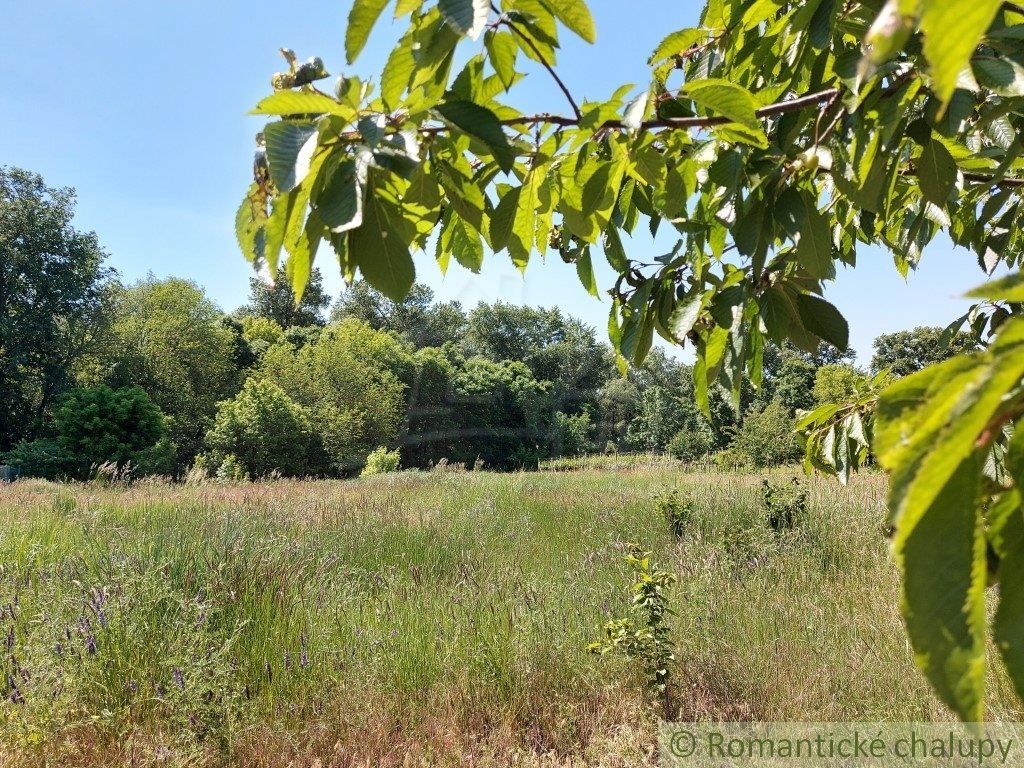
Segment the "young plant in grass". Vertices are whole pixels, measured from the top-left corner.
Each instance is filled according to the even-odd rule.
[[[634,575],[629,615],[606,622],[603,628],[605,638],[589,644],[588,651],[598,654],[618,653],[639,664],[643,671],[647,688],[660,701],[665,719],[670,717],[669,685],[671,674],[671,666],[675,659],[668,618],[674,614],[668,604],[668,594],[676,581],[676,575],[658,568],[652,561],[651,552],[642,550],[638,544],[628,544],[629,551],[625,558]]]

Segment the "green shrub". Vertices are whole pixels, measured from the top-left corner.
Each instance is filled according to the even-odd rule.
[[[33,441],[23,441],[4,456],[4,462],[13,467],[17,475],[25,477],[35,477],[53,480],[73,476],[74,458],[67,451],[60,441],[55,439],[41,439]]]
[[[807,516],[807,491],[797,479],[793,478],[789,484],[773,483],[766,479],[762,480],[762,502],[766,521],[769,527],[777,533],[795,530],[805,523]]]
[[[678,538],[683,535],[694,514],[694,506],[692,502],[681,498],[678,489],[674,488],[667,493],[659,497],[657,501],[657,513],[665,519],[674,535]]]
[[[318,464],[319,442],[312,427],[308,411],[289,397],[283,389],[271,381],[250,379],[236,397],[220,403],[214,426],[205,438],[210,454],[204,461],[207,466],[222,468],[227,464],[228,479],[237,479],[238,469],[252,477],[262,477],[275,473],[287,476],[302,476],[315,474]]]
[[[775,466],[794,462],[800,459],[802,450],[794,431],[794,419],[788,409],[780,401],[773,401],[761,411],[748,414],[730,447],[745,457],[750,464],[756,467],[764,467]]]
[[[553,429],[552,454],[558,456],[580,456],[593,452],[596,448],[590,437],[594,427],[589,414],[585,412],[574,415],[568,415],[560,411],[555,413]]]
[[[367,458],[366,463],[361,473],[361,476],[369,476],[394,472],[399,469],[400,459],[400,455],[399,450],[388,451],[386,447],[379,447],[370,453]]]
[[[97,387],[74,389],[63,397],[56,411],[54,422],[57,438],[19,444],[5,459],[24,476],[85,479],[97,467],[103,465],[120,476],[137,476],[169,473],[174,469],[175,449],[168,436],[165,417],[144,391],[137,386],[115,389],[102,385]]]
[[[249,475],[240,459],[232,453],[225,456],[216,469],[215,474],[216,479],[221,482],[244,482],[250,479]]]
[[[634,575],[629,616],[608,621],[604,626],[604,638],[587,646],[590,652],[602,655],[613,652],[620,653],[630,660],[638,662],[643,671],[648,690],[660,699],[667,719],[669,711],[668,688],[671,676],[671,667],[675,659],[668,620],[674,613],[668,603],[669,592],[676,581],[676,575],[660,569],[652,563],[652,552],[642,550],[637,544],[630,544],[626,560]]]
[[[708,430],[701,427],[691,429],[685,428],[676,433],[667,446],[667,451],[674,457],[683,461],[697,461],[710,455],[714,447],[713,435]]]
[[[732,447],[729,447],[716,452],[712,456],[712,460],[717,468],[727,471],[735,471],[749,467],[748,457],[743,453]]]

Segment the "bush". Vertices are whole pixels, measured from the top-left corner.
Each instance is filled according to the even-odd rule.
[[[133,476],[170,473],[173,469],[176,451],[167,434],[166,420],[160,410],[139,386],[115,389],[102,385],[97,387],[74,389],[62,398],[55,415],[56,439],[46,439],[20,445],[7,455],[6,461],[16,468],[21,475],[49,478],[87,478],[95,466],[108,465],[107,472]]]
[[[795,477],[789,484],[770,483],[767,479],[762,480],[762,502],[764,509],[766,521],[770,528],[777,533],[794,530],[803,525],[807,517],[807,491]]]
[[[746,455],[732,447],[729,447],[716,452],[712,456],[712,460],[717,468],[728,471],[735,471],[745,469],[750,465]]]
[[[708,430],[701,427],[691,429],[685,428],[676,433],[667,446],[668,452],[674,457],[683,461],[695,461],[705,458],[710,455],[714,447],[713,435]]]
[[[595,446],[589,435],[593,432],[593,426],[589,413],[582,413],[570,416],[562,412],[556,412],[553,428],[552,455],[557,456],[578,456],[590,453],[595,450]]]
[[[290,398],[281,387],[271,381],[250,379],[236,397],[220,403],[214,426],[206,436],[206,442],[211,454],[203,460],[206,466],[217,467],[218,476],[226,474],[230,480],[240,477],[238,470],[253,477],[263,477],[273,473],[289,476],[302,476],[316,473],[319,442],[314,433],[307,410]]]
[[[657,499],[657,511],[659,516],[664,518],[673,534],[678,538],[682,537],[694,516],[695,509],[692,501],[682,499],[678,490],[674,488]]]
[[[23,441],[5,455],[4,462],[13,467],[17,475],[27,477],[35,477],[53,480],[73,476],[74,459],[57,439],[41,439],[33,441]]]
[[[750,414],[746,417],[731,446],[736,451],[745,457],[750,464],[756,467],[769,467],[795,462],[801,457],[802,449],[793,430],[794,421],[788,409],[779,401],[773,401],[761,411]]]
[[[366,464],[362,471],[361,476],[369,476],[394,472],[399,469],[400,459],[400,454],[398,450],[388,451],[386,447],[380,447],[368,454]]]

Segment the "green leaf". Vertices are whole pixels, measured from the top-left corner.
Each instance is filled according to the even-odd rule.
[[[669,327],[674,337],[681,343],[685,342],[707,304],[710,292],[704,292],[697,296],[689,299],[678,306],[669,318]]]
[[[803,214],[799,238],[796,248],[796,259],[811,277],[820,278],[830,277],[833,272],[832,241],[828,217],[819,211],[809,193],[803,193],[801,199]]]
[[[353,63],[365,46],[372,29],[384,9],[390,0],[355,0],[349,15],[345,39],[345,50],[348,63]]]
[[[501,199],[495,209],[490,219],[489,234],[491,248],[495,251],[503,250],[508,244],[519,203],[521,188],[515,187],[508,190]]]
[[[797,294],[796,299],[796,306],[801,322],[805,328],[831,344],[839,350],[844,351],[848,348],[849,332],[847,321],[831,303],[813,294]]]
[[[977,56],[972,61],[973,70],[980,85],[990,89],[996,94],[1006,97],[1019,97],[1024,96],[1024,67],[1012,60],[985,56]]]
[[[468,37],[472,40],[477,40],[485,28],[490,10],[490,0],[439,0],[438,7],[446,21],[461,35]]]
[[[538,213],[541,206],[540,193],[545,180],[546,167],[532,168],[525,178],[518,197],[508,246],[510,255],[513,261],[520,270],[525,269],[534,246],[538,222]]]
[[[1024,302],[1024,272],[1019,271],[999,279],[991,281],[973,289],[966,294],[967,297],[991,300],[993,301]]]
[[[920,183],[923,197],[938,206],[945,208],[950,193],[956,181],[957,169],[955,161],[947,148],[939,141],[933,138],[925,144],[921,154],[917,161],[917,173]]]
[[[661,41],[649,59],[649,63],[653,65],[670,58],[684,53],[693,46],[706,40],[708,36],[707,30],[695,28],[685,28],[671,33]]]
[[[692,81],[685,84],[680,92],[715,115],[721,116],[754,130],[764,132],[756,114],[758,106],[756,99],[749,91],[741,86],[726,80],[713,78]]]
[[[999,560],[997,575],[1000,586],[999,603],[993,621],[993,636],[1018,695],[1024,699],[1024,516],[1019,489],[1024,486],[1024,477],[1017,466],[1013,472],[1017,489],[1004,493],[988,512],[989,540]],[[1020,446],[1015,446],[1024,434],[1024,425],[1015,428],[1015,435],[1010,447],[1010,453],[1020,453]]]
[[[263,229],[267,218],[264,194],[257,183],[252,183],[237,211],[235,222],[237,241],[244,256],[249,263],[257,266],[264,258],[264,243],[265,237]]]
[[[516,61],[519,49],[514,37],[511,33],[492,30],[485,35],[485,45],[490,62],[506,91],[515,83],[517,77],[516,66]]]
[[[322,93],[290,90],[280,90],[261,100],[249,114],[260,114],[286,116],[312,114],[332,114],[350,120],[355,116],[355,112],[349,107]]]
[[[599,297],[599,290],[593,268],[590,250],[589,246],[584,246],[576,260],[576,269],[579,280],[583,286],[592,297]]]
[[[459,264],[475,273],[480,271],[484,257],[484,250],[479,233],[461,217],[457,215],[450,215],[442,227],[437,246],[438,262],[442,262],[442,256],[449,254],[454,255]]]
[[[920,26],[924,34],[924,53],[929,63],[933,90],[941,102],[948,103],[952,96],[961,73],[967,67],[976,48],[1002,6],[1002,0],[928,0],[922,4]]]
[[[270,123],[264,128],[267,157],[271,178],[278,190],[285,193],[302,182],[309,168],[309,163],[316,144],[317,129],[315,122],[283,120]]]
[[[371,285],[393,301],[401,301],[408,293],[415,279],[415,270],[413,260],[408,248],[402,241],[389,221],[386,213],[373,194],[367,196],[363,225],[352,231],[349,237],[350,250],[364,277]]]
[[[592,44],[596,42],[596,27],[592,16],[584,0],[542,0],[544,6],[560,21],[569,29],[587,42]]]
[[[331,175],[317,199],[317,210],[324,223],[332,232],[339,234],[360,227],[363,217],[363,202],[368,158],[364,156],[353,160],[348,160],[339,165]]]
[[[323,234],[323,225],[315,212],[310,212],[299,237],[286,245],[289,249],[289,257],[286,263],[286,272],[297,302],[301,300],[310,277],[314,259]]]
[[[380,85],[381,97],[387,109],[392,112],[399,107],[402,95],[409,86],[417,66],[413,50],[413,40],[406,35],[391,52],[382,71]]]
[[[604,232],[604,251],[606,258],[610,265],[616,272],[621,273],[625,272],[628,268],[628,259],[621,238],[619,231],[616,227],[608,227]]]
[[[990,433],[1002,410],[1013,405],[1006,395],[1018,388],[1024,372],[1024,321],[1012,318],[1004,324],[992,345],[984,354],[962,355],[897,381],[882,393],[877,406],[874,446],[880,463],[890,472],[889,505],[896,528],[894,547],[905,574],[905,614],[918,661],[943,700],[964,719],[973,723],[983,719],[984,685],[984,617],[985,549],[980,533],[976,501]]]
[[[981,722],[984,718],[985,620],[984,592],[986,580],[985,541],[976,504],[981,466],[979,458],[973,457],[958,466],[914,520],[899,523],[893,544],[895,555],[902,572],[902,611],[918,663],[942,699],[967,722]]]
[[[515,154],[496,115],[489,109],[468,101],[454,101],[439,104],[434,108],[444,119],[466,133],[484,142],[488,147],[502,170],[508,172],[515,162]]]

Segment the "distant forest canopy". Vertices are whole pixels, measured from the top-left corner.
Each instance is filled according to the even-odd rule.
[[[724,390],[713,391],[710,420],[696,408],[691,368],[655,349],[642,366],[620,373],[611,350],[588,325],[559,311],[496,302],[468,309],[455,302],[436,302],[430,288],[416,284],[403,302],[392,301],[360,280],[349,287],[332,306],[316,271],[298,304],[284,273],[273,286],[253,277],[247,304],[226,315],[191,280],[151,278],[126,286],[108,265],[96,235],[73,228],[74,191],[49,188],[37,174],[14,168],[0,168],[0,461],[26,477],[86,478],[104,463],[138,474],[182,475],[190,470],[230,478],[267,476],[344,476],[360,472],[375,448],[398,450],[402,467],[428,467],[441,461],[501,469],[531,468],[547,458],[619,451],[669,452],[684,461],[713,457],[722,464],[761,466],[796,461],[802,453],[792,430],[796,412],[849,397],[864,385],[867,372],[824,343],[814,355],[789,346],[766,348],[764,381],[757,389],[746,383],[738,412]],[[975,346],[970,336],[919,328],[878,337],[869,371],[903,376]]]

